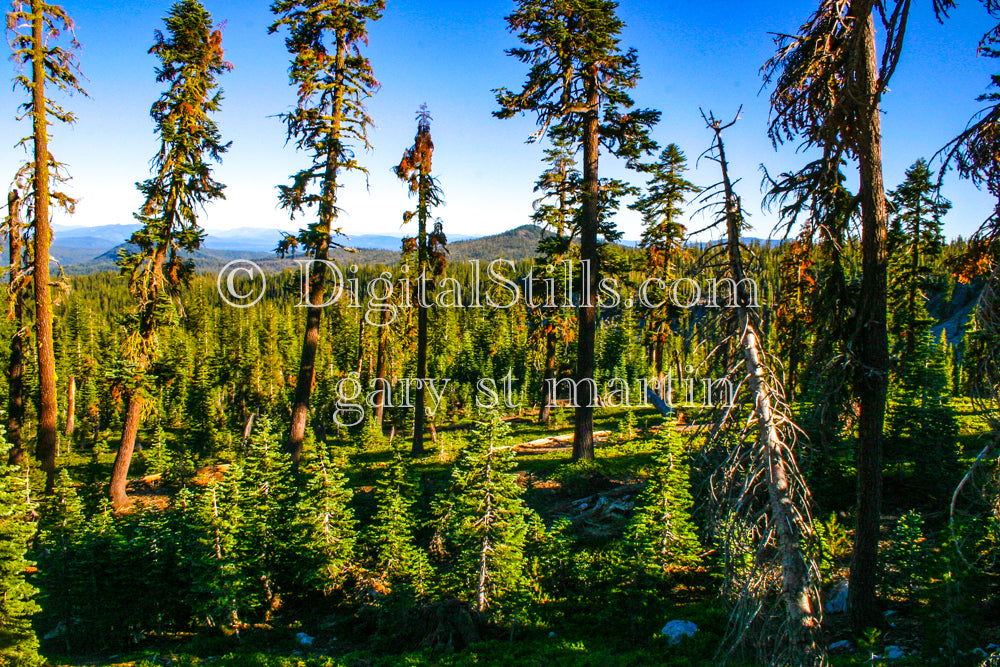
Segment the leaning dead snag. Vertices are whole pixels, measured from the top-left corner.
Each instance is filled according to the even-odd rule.
[[[732,281],[734,309],[725,318],[722,327],[728,342],[739,351],[727,365],[724,380],[733,386],[736,400],[718,409],[710,438],[728,447],[727,458],[713,478],[712,489],[721,517],[720,535],[727,561],[727,587],[735,601],[728,650],[752,641],[762,659],[773,665],[815,666],[825,664],[825,653],[818,639],[821,621],[818,567],[809,554],[808,545],[813,536],[809,511],[810,494],[798,471],[794,450],[796,428],[790,419],[781,384],[773,372],[763,346],[747,262],[740,237],[745,226],[740,199],[734,192],[721,133],[737,121],[725,124],[710,115],[704,119],[715,137],[707,157],[721,166],[722,182],[710,189],[722,197],[720,214],[714,226],[723,227],[726,239],[707,251],[707,257],[716,259],[720,278]]]

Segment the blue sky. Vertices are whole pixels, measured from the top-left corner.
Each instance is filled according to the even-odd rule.
[[[401,213],[413,204],[390,170],[413,140],[415,108],[426,101],[434,117],[435,165],[448,204],[437,211],[449,233],[475,235],[499,232],[528,222],[542,147],[523,143],[534,128],[533,119],[496,120],[493,88],[520,86],[526,69],[503,51],[517,43],[503,20],[513,7],[511,0],[389,0],[384,19],[371,26],[370,56],[383,89],[368,104],[377,126],[372,135],[374,150],[359,157],[371,173],[369,189],[360,177],[348,179],[342,192],[343,226],[350,233],[401,233]],[[727,135],[727,148],[756,236],[766,236],[776,220],[760,210],[760,163],[775,172],[797,167],[807,159],[788,145],[775,152],[766,136],[769,90],[761,91],[760,67],[775,50],[769,32],[792,32],[810,15],[816,0],[791,2],[620,0],[620,14],[627,24],[622,45],[638,48],[643,78],[633,95],[638,105],[662,110],[664,118],[653,134],[661,144],[677,142],[693,163],[712,139],[700,119],[699,107],[730,117],[742,103],[744,117]],[[146,53],[169,3],[73,0],[62,3],[76,22],[88,98],[76,97],[64,102],[80,116],[76,127],[52,129],[51,151],[68,166],[73,179],[69,190],[81,199],[75,217],[57,217],[57,223],[80,225],[129,223],[141,200],[133,184],[146,177],[156,144],[147,110],[160,91],[153,74],[155,59]],[[228,185],[226,201],[211,205],[201,220],[207,230],[246,227],[298,228],[276,204],[276,186],[304,164],[307,157],[284,145],[284,130],[277,116],[293,104],[282,37],[266,34],[271,18],[267,3],[209,0],[204,3],[217,21],[225,21],[224,48],[235,69],[223,78],[226,100],[218,120],[223,136],[234,144],[216,176]],[[918,0],[906,39],[905,52],[884,105],[885,184],[893,188],[916,158],[930,156],[964,127],[998,62],[976,57],[976,42],[992,23],[978,1],[964,0],[943,27],[934,20],[929,0]],[[949,176],[944,193],[956,204],[946,220],[947,235],[969,235],[993,207],[988,196]],[[0,170],[10,178],[25,154],[12,146],[30,127],[12,120],[21,95],[5,86],[2,95]],[[714,164],[704,161],[688,176],[702,186],[718,181]],[[635,215],[625,211],[618,220],[627,238],[637,238],[641,227]],[[611,158],[604,158],[602,172],[612,177],[627,175]]]

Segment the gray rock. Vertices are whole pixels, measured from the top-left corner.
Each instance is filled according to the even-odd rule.
[[[301,646],[310,646],[314,643],[314,638],[303,632],[296,633],[296,638],[298,642]]]
[[[851,651],[852,647],[850,641],[846,640],[841,640],[831,644],[829,647],[829,651]]]
[[[831,591],[830,596],[826,604],[825,609],[826,613],[844,613],[847,611],[848,589],[848,581],[844,580],[835,585]]]
[[[899,646],[890,645],[885,648],[884,654],[884,658],[890,660],[894,660],[902,658],[906,656],[906,654]]]
[[[683,620],[674,620],[667,623],[663,628],[661,632],[662,635],[668,637],[668,643],[674,645],[679,644],[683,637],[692,636],[698,632],[698,626],[692,622]]]

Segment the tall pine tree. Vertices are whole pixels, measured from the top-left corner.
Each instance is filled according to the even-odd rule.
[[[686,199],[699,191],[698,187],[683,177],[688,164],[683,153],[676,144],[669,144],[662,152],[656,163],[639,165],[638,170],[649,176],[645,194],[629,207],[641,214],[644,227],[640,244],[645,250],[651,276],[666,281],[676,276],[684,251],[683,243],[687,227],[680,220]],[[653,363],[658,376],[662,375],[665,365],[665,346],[669,337],[669,322],[673,314],[666,288],[647,293],[650,304],[660,302],[663,306],[647,309],[647,342],[651,347]]]
[[[578,317],[576,380],[578,385],[573,452],[573,460],[594,458],[593,416],[597,398],[593,381],[596,368],[595,344],[598,320],[597,298],[601,272],[600,236],[614,229],[607,222],[609,196],[603,191],[599,170],[601,148],[633,165],[642,155],[656,149],[648,131],[659,120],[659,112],[643,109],[629,109],[633,103],[628,94],[640,77],[636,50],[621,51],[619,43],[624,24],[617,15],[617,3],[611,0],[518,0],[515,11],[507,18],[509,28],[525,46],[509,49],[508,53],[531,68],[521,92],[499,89],[496,96],[500,109],[493,114],[500,118],[510,118],[520,113],[534,113],[540,129],[531,140],[545,136],[550,128],[583,149],[582,209],[580,219],[580,259],[585,267]]]
[[[552,146],[544,151],[544,163],[549,165],[536,182],[534,192],[541,196],[534,202],[533,222],[553,234],[540,236],[538,243],[535,270],[543,276],[535,282],[531,303],[534,337],[544,343],[543,373],[541,380],[539,423],[547,424],[556,399],[554,388],[558,373],[557,354],[559,344],[571,341],[572,315],[564,308],[567,298],[566,282],[560,276],[576,251],[573,241],[579,235],[578,217],[580,205],[581,175],[576,166],[576,153],[572,139],[555,133],[551,135]],[[539,295],[535,301],[536,290]]]
[[[296,466],[300,460],[314,379],[322,310],[328,269],[326,264],[331,248],[337,247],[331,238],[340,231],[334,227],[340,212],[337,203],[337,191],[346,172],[365,171],[357,161],[350,142],[355,141],[364,149],[369,149],[368,131],[372,124],[364,103],[378,88],[370,62],[361,53],[361,47],[368,42],[367,24],[380,18],[385,6],[384,0],[345,0],[317,3],[313,0],[278,0],[270,7],[277,19],[269,29],[271,34],[287,28],[286,47],[291,56],[290,82],[297,92],[296,108],[283,115],[289,141],[294,141],[297,148],[311,154],[311,164],[293,175],[291,185],[279,187],[281,205],[293,216],[317,206],[317,219],[299,232],[297,238],[287,237],[278,250],[287,250],[299,245],[317,261],[309,273],[307,317],[299,368],[292,408],[292,419],[287,448]]]
[[[220,109],[222,94],[215,79],[233,66],[223,60],[220,28],[214,28],[211,16],[198,0],[180,0],[173,5],[164,20],[167,34],[158,31],[150,51],[158,57],[157,80],[170,85],[150,109],[161,145],[152,163],[154,176],[137,185],[145,200],[136,218],[143,226],[132,235],[130,241],[139,251],[122,250],[118,261],[122,274],[128,278],[130,291],[137,305],[126,321],[128,334],[124,344],[126,411],[122,434],[111,476],[110,495],[117,510],[127,503],[126,487],[128,471],[141,420],[147,410],[150,367],[157,355],[157,330],[172,318],[176,293],[189,280],[194,264],[181,255],[199,249],[203,237],[197,221],[197,212],[209,202],[223,197],[224,186],[212,179],[211,161],[219,162],[230,145],[222,143],[216,123],[210,117]]]
[[[405,151],[401,162],[393,169],[398,178],[407,184],[410,194],[418,196],[417,210],[404,213],[404,224],[416,217],[418,226],[417,236],[403,241],[405,253],[415,248],[417,256],[416,278],[417,292],[415,299],[417,309],[416,374],[421,381],[427,379],[428,331],[428,316],[433,297],[431,292],[433,276],[439,275],[443,270],[445,239],[439,223],[435,225],[432,232],[427,231],[431,208],[443,205],[443,194],[435,178],[431,175],[434,146],[430,131],[431,117],[425,104],[418,110],[417,117],[418,127],[413,146]],[[424,426],[426,418],[426,389],[422,382],[416,386],[412,456],[424,456]]]
[[[62,7],[40,0],[15,0],[6,18],[13,53],[12,58],[21,68],[30,67],[30,74],[22,73],[14,77],[15,87],[21,88],[30,98],[21,108],[32,123],[32,134],[22,139],[18,144],[33,146],[33,160],[21,169],[17,179],[23,185],[33,239],[33,273],[36,339],[40,395],[36,454],[46,475],[46,491],[51,492],[55,486],[57,442],[57,398],[49,251],[52,241],[50,203],[71,213],[76,201],[52,187],[69,179],[48,149],[48,130],[52,119],[70,125],[76,117],[50,98],[47,83],[62,92],[86,94],[78,83],[78,62],[73,51],[80,46],[74,36],[74,23]],[[67,33],[70,37],[70,48],[66,49],[55,42]]]
[[[940,196],[927,162],[921,158],[906,171],[904,183],[888,194],[893,210],[889,235],[890,267],[893,277],[889,290],[889,332],[899,344],[897,351],[906,356],[912,356],[916,351],[918,339],[932,322],[925,307],[926,293],[934,263],[941,255],[944,245],[942,217],[951,209],[951,203]]]

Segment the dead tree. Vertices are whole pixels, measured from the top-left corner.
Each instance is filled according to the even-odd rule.
[[[735,601],[729,635],[723,649],[728,656],[739,647],[753,644],[762,661],[772,665],[817,666],[825,664],[825,652],[820,641],[821,607],[818,586],[819,572],[808,547],[814,536],[809,508],[810,493],[798,470],[794,452],[797,429],[791,421],[782,386],[771,366],[760,335],[761,328],[749,282],[747,250],[740,241],[745,224],[740,200],[734,191],[721,134],[737,121],[724,124],[712,115],[703,116],[714,137],[712,147],[702,156],[719,164],[723,179],[701,199],[709,207],[714,200],[720,204],[718,217],[711,227],[722,227],[726,237],[707,251],[705,268],[716,271],[720,280],[731,280],[730,305],[720,327],[726,339],[715,349],[736,348],[725,367],[725,377],[717,380],[730,382],[736,399],[716,409],[708,444],[725,447],[725,461],[712,477],[711,492],[719,512],[717,526],[726,561],[726,589]]]
[[[24,416],[24,404],[23,400],[24,388],[24,344],[26,332],[23,323],[25,281],[30,279],[30,272],[26,272],[23,254],[24,242],[20,214],[20,198],[18,192],[13,189],[8,194],[7,217],[4,229],[9,239],[9,289],[11,301],[8,317],[14,324],[14,331],[11,337],[8,373],[8,416],[6,437],[11,446],[8,456],[8,464],[13,465],[20,465],[24,456],[24,449],[22,443],[22,431]]]

